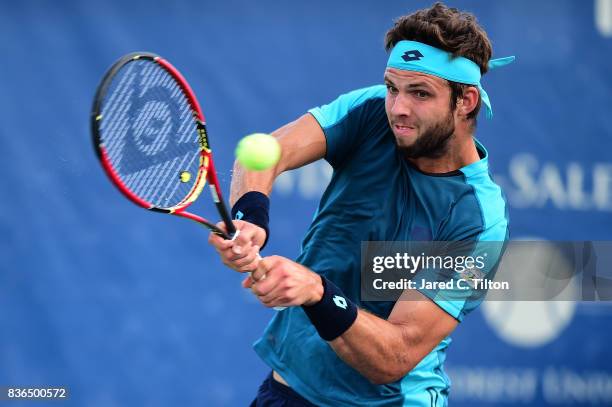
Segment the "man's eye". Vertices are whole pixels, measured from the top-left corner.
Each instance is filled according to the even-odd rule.
[[[416,90],[418,91],[414,91],[414,94],[417,98],[424,99],[430,96],[430,95],[428,92],[420,90]]]
[[[386,85],[388,92],[392,93],[396,93],[398,92],[397,88],[396,88],[393,86],[388,84]]]

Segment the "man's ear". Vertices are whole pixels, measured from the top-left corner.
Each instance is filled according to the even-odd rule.
[[[480,96],[479,92],[477,88],[473,86],[470,86],[465,88],[462,96],[458,98],[457,105],[457,111],[460,117],[464,118],[475,109],[478,103]]]

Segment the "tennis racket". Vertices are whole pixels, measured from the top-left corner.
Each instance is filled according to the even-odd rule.
[[[224,202],[214,164],[204,116],[194,93],[181,73],[167,61],[153,53],[139,52],[125,55],[108,69],[97,89],[91,115],[91,126],[95,151],[104,170],[113,184],[133,203],[148,210],[187,218],[205,226],[215,233],[227,239],[235,238],[237,233]],[[215,206],[225,225],[227,233],[208,220],[186,210],[200,195],[208,179]],[[280,311],[286,307],[274,307]]]
[[[153,53],[139,52],[123,56],[107,71],[97,89],[91,116],[91,126],[95,151],[104,170],[113,184],[133,203],[148,210],[187,218],[205,226],[215,233],[227,239],[234,238],[236,231],[224,202],[214,164],[204,116],[194,93],[181,73],[167,61]],[[225,225],[227,233],[205,218],[187,211],[203,190],[207,180],[215,206]]]

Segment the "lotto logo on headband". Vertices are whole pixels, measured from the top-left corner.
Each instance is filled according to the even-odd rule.
[[[402,59],[407,62],[419,60],[424,57],[422,53],[417,50],[409,50],[411,51],[407,51],[402,55]]]

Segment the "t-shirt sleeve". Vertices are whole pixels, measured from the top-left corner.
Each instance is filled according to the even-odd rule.
[[[366,133],[366,129],[370,120],[374,115],[371,102],[380,102],[385,96],[386,90],[383,84],[371,87],[360,89],[341,95],[331,103],[310,109],[309,113],[318,121],[326,137],[327,147],[325,158],[333,168],[338,168],[356,151]]]
[[[467,221],[471,216],[467,216],[469,204],[463,207],[459,205],[451,215],[446,224],[450,230],[443,239],[446,247],[437,253],[444,259],[449,267],[427,269],[419,271],[415,276],[415,281],[417,289],[450,315],[461,322],[465,316],[478,307],[483,300],[488,290],[487,281],[493,280],[498,266],[506,246],[506,242],[508,238],[508,225],[507,216],[501,206],[495,211],[489,211],[486,216],[478,216],[479,221]],[[471,213],[482,214],[481,210],[473,207]],[[441,288],[440,282],[448,284]]]

